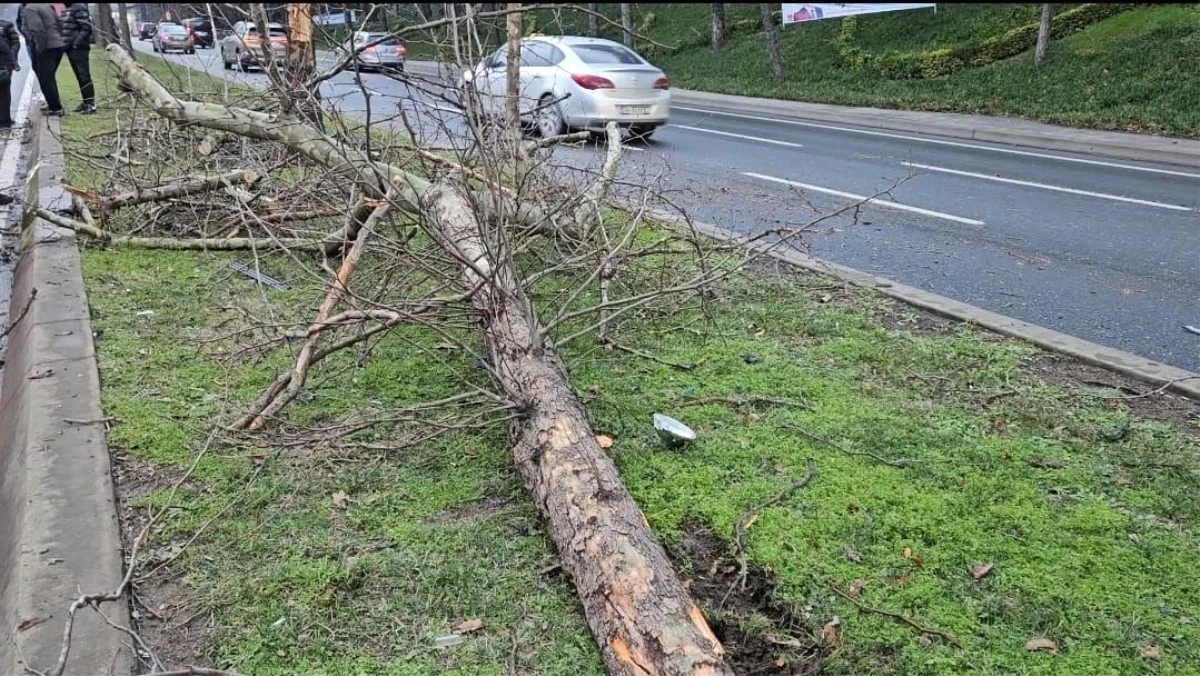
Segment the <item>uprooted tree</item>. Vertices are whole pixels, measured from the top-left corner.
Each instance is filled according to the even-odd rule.
[[[177,177],[109,196],[75,190],[77,208],[72,216],[38,209],[39,216],[107,244],[167,249],[276,250],[313,262],[312,269],[328,277],[315,316],[275,328],[253,349],[260,352],[295,345],[294,362],[228,427],[234,434],[285,433],[289,423],[282,412],[302,392],[312,368],[331,356],[401,326],[420,326],[459,343],[466,352],[482,346],[478,361],[487,375],[487,385],[465,380],[461,394],[376,416],[355,416],[335,433],[350,434],[373,427],[404,425],[408,431],[429,423],[432,435],[468,420],[471,424],[509,424],[512,459],[546,522],[563,567],[573,581],[609,674],[730,675],[723,648],[678,576],[593,431],[559,349],[585,335],[613,345],[614,326],[634,311],[686,295],[703,303],[706,288],[769,249],[709,245],[687,228],[661,229],[646,242],[646,194],[620,196],[630,207],[619,213],[603,205],[612,198],[622,149],[621,132],[611,123],[602,138],[608,145],[587,186],[566,186],[544,168],[558,144],[577,141],[588,134],[526,140],[512,133],[540,102],[505,101],[490,116],[470,81],[463,85],[405,77],[414,97],[387,120],[408,139],[387,149],[372,129],[342,127],[333,111],[324,118],[331,128],[317,127],[302,107],[281,98],[276,110],[177,98],[116,43],[107,48],[120,82],[165,124],[153,133],[200,135],[201,155],[221,146],[259,153],[263,166],[230,168],[205,176]],[[156,203],[161,210],[213,192],[228,197],[227,207],[211,201],[191,206],[206,213],[201,227],[156,226],[171,221],[159,211],[145,233],[113,231],[109,225],[120,211]],[[325,203],[295,206],[289,196],[267,196],[263,178],[275,169],[299,161],[322,174],[293,195],[328,195]],[[654,290],[619,290],[624,268],[655,256],[691,257],[691,264],[669,267]],[[579,280],[556,308],[538,302],[538,283],[559,275]],[[375,285],[355,285],[354,274],[368,257],[387,267]],[[429,99],[461,109],[461,123],[430,122]],[[430,21],[475,36],[472,22],[485,13]],[[430,147],[430,125],[444,135],[449,125],[456,140],[450,147]],[[810,227],[759,234],[777,245]],[[313,91],[336,73],[311,74],[306,85]],[[272,82],[288,88],[295,103],[295,74]],[[501,18],[522,11],[519,4],[485,14]],[[269,144],[249,151],[238,140],[251,139]],[[578,303],[585,291],[596,291],[599,302]],[[458,60],[469,63],[466,38]],[[427,415],[443,408],[450,414],[431,420]],[[511,82],[506,99],[521,94]],[[471,327],[474,339],[455,331]]]

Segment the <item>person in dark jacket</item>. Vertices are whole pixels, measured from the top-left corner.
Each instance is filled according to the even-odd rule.
[[[64,112],[57,87],[56,72],[64,55],[67,44],[62,35],[60,17],[54,6],[49,3],[28,3],[21,14],[27,40],[32,43],[32,49],[34,57],[34,72],[45,98],[48,115],[62,116]]]
[[[93,35],[93,27],[87,3],[67,3],[62,21],[62,32],[66,47],[66,55],[79,86],[82,98],[81,104],[75,108],[75,112],[87,114],[95,112],[95,98],[94,87],[90,73],[90,46]]]
[[[14,122],[11,116],[11,73],[20,70],[19,60],[20,38],[12,22],[0,18],[0,128],[9,128],[13,126]]]

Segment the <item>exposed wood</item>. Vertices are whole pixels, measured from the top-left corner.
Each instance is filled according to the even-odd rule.
[[[143,190],[137,190],[110,196],[98,196],[76,191],[71,191],[87,200],[99,203],[101,220],[106,220],[119,208],[150,202],[177,198],[208,191],[239,183],[252,185],[262,177],[254,171],[241,169],[223,174],[195,178],[177,183],[158,186]]]
[[[306,84],[312,77],[316,68],[316,53],[314,44],[313,7],[312,3],[287,3],[288,24],[287,69],[285,80],[288,89],[286,98],[288,105],[287,112],[297,115],[319,127],[323,127],[320,103],[320,88],[309,88]]]

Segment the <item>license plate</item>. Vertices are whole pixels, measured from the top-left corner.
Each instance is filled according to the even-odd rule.
[[[646,105],[623,105],[618,107],[621,115],[633,116],[648,115],[650,111],[650,106]]]

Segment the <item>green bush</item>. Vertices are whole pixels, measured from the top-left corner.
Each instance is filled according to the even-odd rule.
[[[987,65],[1022,53],[1035,45],[1039,28],[1037,23],[1023,25],[977,43],[929,51],[894,54],[868,54],[854,44],[858,23],[854,16],[843,19],[836,44],[839,56],[845,63],[855,68],[872,70],[890,79],[927,79],[949,75],[967,68]],[[1060,38],[1079,31],[1094,23],[1140,6],[1136,4],[1120,4],[1090,3],[1064,12],[1054,17],[1051,30],[1051,38]]]

